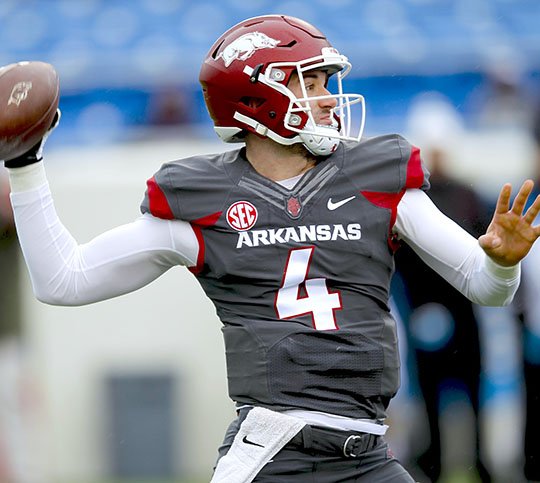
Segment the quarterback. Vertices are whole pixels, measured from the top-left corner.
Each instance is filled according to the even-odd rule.
[[[210,49],[200,70],[200,83],[217,134],[223,141],[241,143],[237,150],[168,162],[148,180],[139,219],[101,234],[87,244],[79,245],[58,219],[47,182],[40,145],[23,156],[5,162],[10,174],[12,204],[21,244],[37,299],[50,304],[81,306],[139,289],[178,264],[191,271],[212,301],[223,324],[230,398],[236,403],[238,418],[231,423],[220,448],[212,482],[413,482],[412,478],[392,454],[385,439],[387,406],[399,387],[399,364],[395,323],[388,309],[389,285],[394,268],[393,255],[400,243],[408,243],[424,261],[470,299],[484,305],[504,305],[510,303],[520,282],[520,263],[540,234],[540,227],[532,224],[540,209],[540,198],[523,210],[534,183],[525,180],[511,204],[511,185],[503,185],[489,230],[477,240],[443,215],[427,198],[428,176],[418,149],[397,134],[363,139],[364,100],[361,95],[344,92],[343,81],[352,67],[347,58],[336,50],[319,30],[300,19],[279,15],[250,18],[227,30]]]

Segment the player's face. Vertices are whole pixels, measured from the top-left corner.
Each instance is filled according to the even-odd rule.
[[[328,96],[331,93],[327,90],[328,76],[327,72],[320,70],[314,70],[303,73],[304,81],[306,92],[308,97]],[[335,98],[322,98],[310,102],[311,110],[316,124],[323,125],[332,125],[332,114],[333,110],[336,106],[337,102]],[[297,74],[293,74],[289,82],[288,87],[298,99],[306,97],[302,91],[300,80]]]

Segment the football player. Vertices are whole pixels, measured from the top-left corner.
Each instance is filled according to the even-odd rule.
[[[223,323],[230,397],[237,405],[238,417],[230,426],[220,450],[212,482],[409,482],[414,481],[390,451],[384,437],[386,410],[400,383],[395,323],[388,310],[389,283],[394,269],[393,252],[404,241],[451,284],[475,302],[492,305],[509,304],[520,281],[520,263],[540,233],[531,223],[540,210],[540,199],[523,212],[533,182],[525,181],[510,207],[511,185],[502,187],[494,217],[486,233],[476,240],[438,211],[424,192],[430,184],[418,150],[397,134],[361,140],[364,121],[364,101],[361,95],[346,93],[341,85],[352,67],[346,57],[333,48],[320,30],[299,19],[276,14],[247,19],[224,33],[209,50],[200,72],[200,82],[215,131],[226,142],[241,142],[240,148],[217,155],[198,156],[167,163],[148,180],[140,219],[104,233],[85,245],[78,245],[57,217],[39,151],[5,163],[10,171],[13,207],[20,239],[37,298],[50,304],[79,305],[99,301],[138,289],[176,265],[186,266],[197,278]]]

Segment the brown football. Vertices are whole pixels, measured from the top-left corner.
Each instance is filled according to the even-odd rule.
[[[42,138],[51,125],[59,103],[59,79],[56,71],[52,65],[41,61],[24,61],[0,67],[0,160],[8,160],[16,157],[26,152]]]

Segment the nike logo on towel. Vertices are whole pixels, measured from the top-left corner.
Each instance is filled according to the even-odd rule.
[[[247,436],[244,436],[242,440],[245,444],[256,446],[263,448],[264,448],[264,445],[259,444],[254,442],[247,439]]]
[[[333,202],[331,197],[328,199],[327,206],[328,210],[332,211],[344,205],[355,198],[355,196],[351,196],[351,197],[335,202]]]

